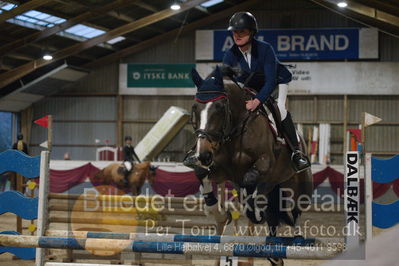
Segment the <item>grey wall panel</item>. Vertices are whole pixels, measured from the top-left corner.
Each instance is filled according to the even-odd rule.
[[[342,138],[343,132],[343,126],[341,125],[331,125],[330,145],[330,154],[331,152],[330,159],[332,164],[341,164],[343,160],[343,159],[342,155],[338,155],[335,153],[342,153],[343,149],[343,136]]]
[[[343,96],[337,96],[339,97],[331,96],[317,96],[317,111],[316,113],[318,122],[319,121],[342,121],[344,116],[344,110],[343,112],[344,105]]]
[[[191,107],[194,102],[194,96],[126,96],[123,103],[124,109],[124,120],[156,120],[160,119],[163,114],[172,106],[177,106],[189,111],[191,110]]]
[[[383,61],[399,61],[399,38],[396,38],[392,36],[388,35],[384,33],[380,33],[379,35],[380,41],[380,60]]]
[[[95,139],[99,139],[104,144],[104,139],[109,139],[111,145],[115,143],[116,123],[114,122],[116,118],[115,111],[115,97],[51,97],[35,104],[33,118],[36,119],[49,114],[53,115],[54,122],[53,129],[53,138],[54,148],[53,159],[62,159],[65,152],[72,150],[77,154],[73,155],[75,159],[95,159],[95,157],[90,157],[84,152],[78,152],[79,148],[83,151],[86,149],[95,150],[95,147],[83,147],[86,145],[96,145]],[[33,123],[30,144],[39,144],[47,140],[47,130]],[[61,147],[56,145],[82,145],[82,147]],[[99,122],[104,120],[108,120],[111,122]]]
[[[54,120],[115,120],[116,116],[115,113],[115,97],[50,97],[34,105],[34,118],[40,118],[40,117],[48,114],[52,114]]]
[[[115,143],[115,123],[101,123],[93,122],[81,123],[77,123],[55,122],[53,126],[53,144],[72,145],[96,145],[95,140],[98,139],[104,144],[104,140],[108,139],[111,145]],[[39,144],[43,142],[47,139],[47,133],[45,129],[35,125],[32,129],[31,144]]]
[[[390,152],[399,153],[399,126],[390,126],[386,125],[380,126],[378,124],[367,128],[366,134],[366,147],[367,151],[374,152],[372,151],[381,152]]]
[[[382,118],[384,122],[399,122],[399,96],[349,96],[348,100],[349,110],[349,121],[357,123],[360,121],[361,113],[363,112],[367,112],[378,117]]]
[[[71,161],[72,160],[82,160],[95,161],[96,157],[96,147],[54,147],[52,152],[51,153],[51,158],[49,159],[56,160],[63,160],[64,156],[65,153],[69,153]],[[33,147],[31,148],[33,156],[34,155],[40,155],[40,151],[44,150],[43,149],[39,147]]]
[[[118,77],[119,69],[119,62],[115,62],[110,64],[104,65],[93,69],[87,76],[65,89],[64,92],[80,92],[84,93],[101,92],[118,92],[119,76]]]
[[[313,121],[313,115],[315,106],[314,106],[313,102],[313,98],[308,96],[290,96],[288,100],[288,110],[291,114],[295,122],[300,121]]]
[[[177,35],[175,39],[166,41],[158,44],[157,46],[153,46],[139,53],[134,54],[123,59],[122,62],[125,63],[166,63],[170,64],[183,63],[194,63],[195,61],[194,55],[195,51],[195,31],[187,34],[177,37]]]
[[[132,143],[135,147],[139,141],[143,138],[152,127],[154,125],[151,123],[125,123],[123,126],[123,136],[131,136],[132,138]]]

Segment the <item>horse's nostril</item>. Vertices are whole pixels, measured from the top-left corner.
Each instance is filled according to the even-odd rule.
[[[212,163],[212,153],[208,151],[206,152],[204,152],[200,153],[199,158],[198,158],[201,162],[203,165],[208,166]]]

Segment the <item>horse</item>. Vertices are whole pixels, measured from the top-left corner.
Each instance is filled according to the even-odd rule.
[[[195,69],[192,70],[192,79],[197,88],[196,100],[192,107],[192,122],[194,126],[196,138],[196,144],[186,159],[194,170],[201,182],[202,190],[206,205],[206,213],[214,216],[219,225],[228,220],[228,214],[223,207],[219,206],[218,201],[212,191],[211,181],[218,183],[230,181],[240,193],[240,198],[245,206],[244,212],[252,223],[261,224],[267,222],[272,236],[276,235],[277,226],[282,223],[294,226],[301,213],[302,208],[306,207],[311,203],[298,206],[298,198],[302,195],[311,196],[313,190],[311,169],[307,169],[299,173],[295,172],[291,164],[291,152],[288,146],[279,141],[269,125],[269,119],[259,111],[251,112],[246,110],[245,101],[251,99],[251,95],[228,77],[224,75],[218,66],[204,81]],[[306,155],[306,148],[304,140],[300,137],[301,151]],[[283,196],[292,200],[285,201],[280,207],[280,200]]]
[[[121,164],[119,163],[113,163],[109,165],[101,170],[94,176],[94,180],[101,183],[109,185],[114,183],[119,189],[128,188],[132,195],[139,195],[142,187],[146,179],[150,173],[150,162],[144,162],[135,164],[130,166],[132,168],[128,169],[126,162]]]

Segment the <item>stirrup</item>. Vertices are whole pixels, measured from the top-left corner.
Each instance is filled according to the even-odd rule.
[[[303,152],[299,150],[296,150],[292,153],[291,158],[291,163],[293,168],[296,173],[300,173],[305,171],[309,169],[311,166],[310,162],[308,158]],[[299,154],[301,158],[307,162],[307,166],[302,169],[298,169],[297,165],[296,164],[294,161],[294,156],[296,155]]]

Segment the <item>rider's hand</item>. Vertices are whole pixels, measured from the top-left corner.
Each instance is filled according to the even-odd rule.
[[[256,98],[255,99],[247,101],[246,102],[246,109],[249,111],[253,111],[260,105],[260,101]]]

